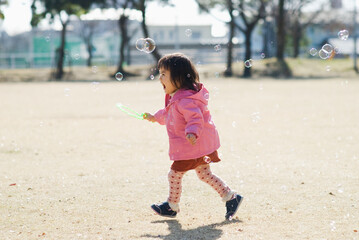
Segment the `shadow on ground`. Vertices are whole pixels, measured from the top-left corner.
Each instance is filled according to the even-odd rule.
[[[170,233],[166,235],[156,235],[146,234],[141,236],[141,238],[155,238],[167,240],[190,239],[200,239],[213,240],[218,239],[222,236],[223,232],[222,230],[217,228],[225,225],[239,223],[243,221],[233,219],[232,221],[225,221],[208,225],[201,226],[193,229],[184,230],[178,220],[167,220],[153,221],[154,224],[159,223],[167,223]]]

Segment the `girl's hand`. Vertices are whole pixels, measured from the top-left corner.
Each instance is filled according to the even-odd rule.
[[[197,139],[195,134],[190,133],[186,135],[186,139],[193,145],[197,144],[196,143],[196,139]]]
[[[155,117],[151,114],[146,112],[146,113],[143,114],[143,119],[145,119],[151,122],[156,122]]]

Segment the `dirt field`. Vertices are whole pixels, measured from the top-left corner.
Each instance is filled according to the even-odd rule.
[[[285,239],[311,240],[334,239],[359,239],[359,81],[347,78],[317,80],[255,80],[207,79],[203,81],[210,92],[210,109],[220,134],[222,146],[219,150],[223,162],[212,165],[212,170],[245,198],[235,218],[231,221],[224,221],[225,206],[215,191],[198,180],[194,172],[187,173],[184,178],[181,210],[176,219],[166,219],[154,214],[150,207],[152,203],[166,200],[168,191],[167,174],[171,163],[167,155],[168,141],[165,127],[130,117],[116,108],[115,104],[120,102],[140,112],[152,112],[164,106],[163,89],[157,81],[56,82],[18,83],[0,83],[0,239],[174,239],[201,239],[205,240],[222,239],[274,240]]]

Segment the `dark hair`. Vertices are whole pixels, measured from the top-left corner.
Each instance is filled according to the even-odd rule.
[[[193,63],[188,57],[181,53],[174,53],[163,56],[159,61],[158,64],[158,69],[163,68],[170,71],[171,79],[171,83],[179,89],[183,88],[185,89],[189,89],[197,91],[199,90],[199,75]]]

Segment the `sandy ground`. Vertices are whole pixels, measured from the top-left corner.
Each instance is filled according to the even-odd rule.
[[[257,80],[205,79],[204,83],[210,91],[210,109],[220,134],[222,146],[220,150],[222,162],[212,165],[212,170],[245,197],[235,218],[231,221],[224,221],[225,206],[215,191],[198,180],[194,172],[189,172],[184,176],[181,210],[176,219],[166,219],[154,214],[150,208],[151,203],[165,201],[168,192],[167,175],[170,164],[167,153],[168,141],[165,127],[159,125],[129,117],[115,107],[115,103],[120,102],[141,112],[153,112],[164,105],[163,90],[157,81],[102,82],[97,84],[84,82],[0,83],[0,239],[214,239],[359,239],[359,82],[351,79],[305,80]]]

